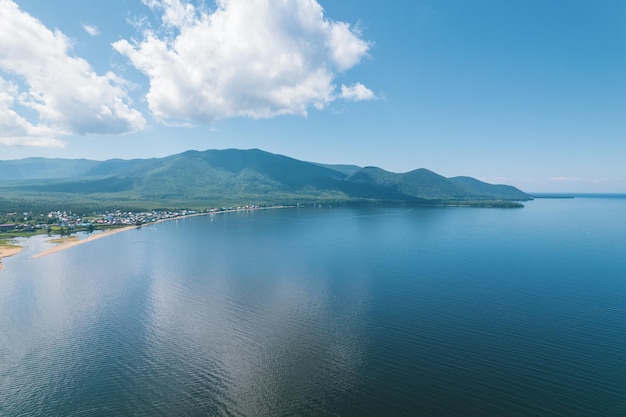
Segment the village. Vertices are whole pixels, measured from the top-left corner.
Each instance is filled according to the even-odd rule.
[[[31,212],[24,212],[20,213],[14,212],[0,215],[0,221],[5,220],[0,225],[0,233],[4,232],[41,233],[41,232],[67,234],[77,231],[91,231],[105,228],[131,226],[136,226],[195,215],[210,214],[232,211],[251,210],[260,208],[260,206],[252,205],[244,206],[212,208],[200,211],[184,209],[172,211],[168,210],[157,210],[142,212],[138,212],[115,210],[102,213],[93,213],[89,215],[81,215],[61,210],[53,211],[43,214],[35,215]]]

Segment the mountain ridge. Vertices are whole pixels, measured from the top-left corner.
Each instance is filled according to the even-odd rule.
[[[226,149],[200,151],[192,150],[160,158],[136,159],[111,159],[107,160],[30,158],[20,160],[0,161],[0,199],[74,199],[87,202],[124,201],[131,205],[164,206],[186,203],[196,205],[218,203],[237,204],[352,203],[426,204],[447,205],[489,205],[497,201],[502,205],[516,206],[516,202],[530,200],[530,196],[513,186],[488,184],[471,177],[447,178],[425,168],[420,168],[404,173],[395,173],[376,167],[360,167],[353,165],[333,165],[308,162],[258,149]]]

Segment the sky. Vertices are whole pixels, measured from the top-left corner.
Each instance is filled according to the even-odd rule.
[[[492,183],[512,184],[527,192],[626,192],[626,3],[622,0],[499,0],[423,0],[382,2],[365,0],[109,0],[105,2],[24,0],[0,0],[0,160],[34,157],[98,159],[160,157],[193,149],[257,148],[307,161],[380,167],[398,173],[424,167],[447,177],[467,175]]]

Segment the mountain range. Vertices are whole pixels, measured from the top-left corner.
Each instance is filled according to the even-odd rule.
[[[362,203],[520,206],[517,202],[532,199],[529,195],[512,186],[489,184],[470,177],[458,177],[448,178],[423,168],[404,173],[394,173],[375,167],[362,167],[351,165],[331,165],[308,162],[255,149],[246,150],[229,149],[225,150],[190,151],[161,158],[123,160],[119,159],[106,160],[30,158],[0,161],[0,202],[45,203],[61,202],[88,205],[106,206],[107,204],[139,208],[205,207],[209,206],[255,204],[265,205],[307,203]]]

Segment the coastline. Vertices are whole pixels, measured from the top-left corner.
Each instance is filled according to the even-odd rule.
[[[95,234],[81,240],[69,240],[59,244],[44,251],[39,253],[32,256],[32,260],[41,257],[67,249],[76,246],[86,243],[109,236],[115,234],[129,230],[137,228],[139,226],[128,226],[119,228],[107,230],[101,233]]]
[[[13,256],[17,254],[24,249],[24,248],[20,246],[6,245],[1,245],[0,248],[0,270],[2,270],[3,266],[2,259],[8,257]]]
[[[288,208],[294,206],[275,206],[271,207],[260,207],[252,209],[242,209],[224,210],[212,212],[206,212],[198,213],[158,220],[154,222],[142,224],[141,226],[132,225],[108,230],[101,233],[95,234],[80,240],[68,239],[44,251],[32,256],[31,259],[35,259],[73,247],[115,234],[134,229],[168,221],[184,219],[190,217],[203,216],[242,211],[266,210],[269,209]],[[10,255],[2,255],[0,251],[0,259],[5,256],[12,256]],[[15,253],[24,248],[17,248],[20,249]]]

